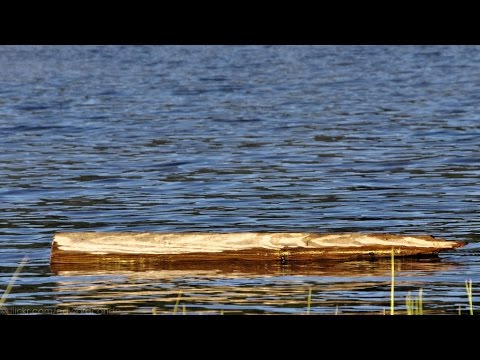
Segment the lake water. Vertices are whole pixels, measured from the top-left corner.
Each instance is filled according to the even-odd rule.
[[[201,267],[138,268],[50,269],[49,259],[52,236],[55,231],[280,231],[344,232],[349,231],[428,234],[447,239],[469,241],[466,247],[426,260],[396,260],[396,313],[405,312],[405,298],[409,290],[414,296],[422,288],[424,314],[469,313],[464,281],[472,278],[474,312],[480,309],[479,205],[480,201],[480,46],[4,46],[0,52],[0,294],[5,290],[23,256],[29,257],[0,311],[12,313],[113,313],[262,314],[305,314],[311,288],[311,314],[380,314],[390,306],[390,261],[366,261],[307,264],[258,264],[247,266],[207,264]]]

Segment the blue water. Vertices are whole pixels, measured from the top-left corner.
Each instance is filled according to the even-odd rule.
[[[295,266],[242,269],[87,269],[56,271],[48,266],[53,232],[62,230],[137,231],[304,231],[327,232],[352,231],[424,234],[470,242],[467,247],[440,255],[440,259],[397,262],[398,310],[402,309],[407,291],[423,290],[424,313],[455,313],[468,307],[464,280],[473,279],[475,310],[480,310],[480,300],[474,293],[479,286],[480,120],[480,46],[1,46],[0,59],[0,291],[5,290],[23,256],[29,257],[7,298],[3,311],[48,312],[171,313],[182,291],[176,311],[191,313],[305,313],[309,287],[312,291],[311,313],[380,313],[390,306],[390,263],[350,262],[333,266]]]

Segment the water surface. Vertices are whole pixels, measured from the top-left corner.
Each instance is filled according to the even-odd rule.
[[[478,253],[480,153],[480,46],[120,46],[100,47],[78,46],[2,46],[0,50],[0,288],[3,292],[24,255],[29,259],[5,303],[7,311],[53,312],[172,313],[178,298],[177,312],[195,313],[306,313],[308,289],[312,289],[312,314],[380,313],[390,305],[390,263],[381,262],[350,262],[331,265],[320,264],[276,266],[263,265],[240,268],[210,265],[205,268],[129,269],[78,269],[56,270],[49,267],[50,247],[54,231],[299,231],[336,232],[353,231],[422,234],[471,242],[467,247],[440,255],[439,259],[407,260],[396,263],[398,311],[402,310],[407,292],[422,289],[425,313],[455,313],[468,307],[464,281],[471,278],[478,290],[480,267]],[[475,310],[480,304],[474,295]]]

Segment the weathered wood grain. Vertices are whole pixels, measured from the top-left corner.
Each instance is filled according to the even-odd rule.
[[[441,251],[464,246],[464,242],[443,240],[427,235],[408,235],[349,233],[326,234],[316,233],[272,233],[262,232],[240,233],[153,233],[113,232],[109,233],[95,232],[61,232],[54,235],[51,254],[51,264],[67,263],[72,264],[110,262],[137,263],[159,263],[181,261],[276,261],[283,263],[290,261],[315,261],[320,259],[351,258],[378,258],[390,256],[392,247],[396,256],[412,256],[433,255]]]

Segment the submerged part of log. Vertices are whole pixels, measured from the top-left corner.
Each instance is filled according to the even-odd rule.
[[[395,256],[416,256],[435,255],[440,251],[465,246],[464,242],[443,240],[427,235],[407,235],[352,233],[323,234],[319,233],[273,233],[261,232],[239,233],[150,233],[116,232],[107,233],[97,232],[61,232],[54,235],[51,254],[51,264],[67,263],[69,264],[99,262],[159,263],[177,261],[278,261],[282,263],[289,261],[314,261],[324,259],[347,258],[378,258],[390,256],[393,248]]]
[[[377,276],[391,276],[391,257],[376,259],[325,259],[313,261],[295,261],[284,264],[274,261],[263,262],[259,261],[181,261],[159,262],[107,262],[57,263],[51,264],[50,269],[55,275],[64,276],[90,276],[110,274],[118,275],[123,274],[130,275],[140,278],[180,278],[188,276],[192,278],[199,278],[203,277],[218,278],[224,277],[237,278],[252,276],[281,276],[292,275],[333,277],[362,277],[367,278]],[[435,256],[424,257],[401,257],[395,258],[395,273],[408,272],[414,272],[419,276],[430,276],[433,272],[446,271],[452,271],[459,268],[461,264]]]

